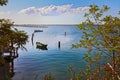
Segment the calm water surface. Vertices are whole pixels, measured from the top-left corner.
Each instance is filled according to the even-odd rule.
[[[43,80],[43,77],[50,72],[56,79],[57,80],[69,80],[70,76],[69,71],[68,73],[68,68],[70,65],[74,66],[74,70],[77,72],[79,70],[84,68],[84,66],[85,62],[84,62],[83,58],[82,58],[85,52],[85,50],[83,49],[71,49],[71,45],[78,42],[81,38],[82,32],[78,30],[76,26],[50,26],[47,28],[33,28],[25,27],[27,28],[20,26],[22,27],[16,27],[20,30],[25,30],[29,36],[29,41],[25,46],[27,49],[27,51],[25,51],[19,50],[19,56],[14,62],[15,70],[15,75],[13,78],[13,80],[23,80],[24,77],[24,80],[33,80],[36,76],[40,79],[38,80]],[[36,49],[36,42],[41,42],[47,44],[48,44],[48,50],[42,50]],[[40,30],[38,29],[43,30],[43,32],[36,33],[35,32],[33,42],[34,40],[34,45],[32,45],[31,38],[32,34],[34,31],[35,30]],[[58,41],[62,42],[61,43],[61,48],[59,51],[58,46]],[[65,37],[65,33],[66,31],[66,35]]]

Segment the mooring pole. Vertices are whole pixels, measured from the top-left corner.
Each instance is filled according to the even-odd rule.
[[[58,47],[60,50],[61,45],[60,41],[58,41]]]

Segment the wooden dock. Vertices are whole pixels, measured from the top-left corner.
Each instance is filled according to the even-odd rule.
[[[8,61],[12,59],[12,60],[18,57],[18,48],[15,48],[15,46],[12,50],[10,49],[6,49],[8,50],[4,51],[3,56],[5,59],[5,60],[9,60]]]

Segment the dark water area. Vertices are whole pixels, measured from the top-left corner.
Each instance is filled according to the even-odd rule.
[[[47,28],[36,28],[24,27],[20,26],[22,27],[15,27],[19,30],[25,30],[29,36],[29,41],[25,46],[27,49],[27,51],[25,51],[19,50],[19,56],[18,58],[14,60],[15,76],[11,79],[14,80],[34,80],[34,79],[36,76],[40,79],[38,80],[43,80],[45,75],[49,73],[50,72],[54,76],[56,80],[69,80],[70,76],[68,69],[68,68],[71,64],[73,66],[75,71],[77,72],[85,67],[85,62],[83,59],[83,57],[86,52],[86,50],[84,49],[72,49],[72,44],[79,42],[79,41],[81,38],[82,32],[79,30],[78,30],[77,26],[50,26]],[[40,42],[49,45],[47,46],[48,50],[44,50],[36,49],[36,42]],[[43,30],[43,32],[40,32],[34,33],[33,44],[35,45],[32,45],[32,40],[31,42],[32,35],[34,31],[35,30]],[[60,49],[58,49],[58,43],[60,40]]]

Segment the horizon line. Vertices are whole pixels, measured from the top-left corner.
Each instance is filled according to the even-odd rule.
[[[75,26],[80,24],[13,24],[13,26]]]

